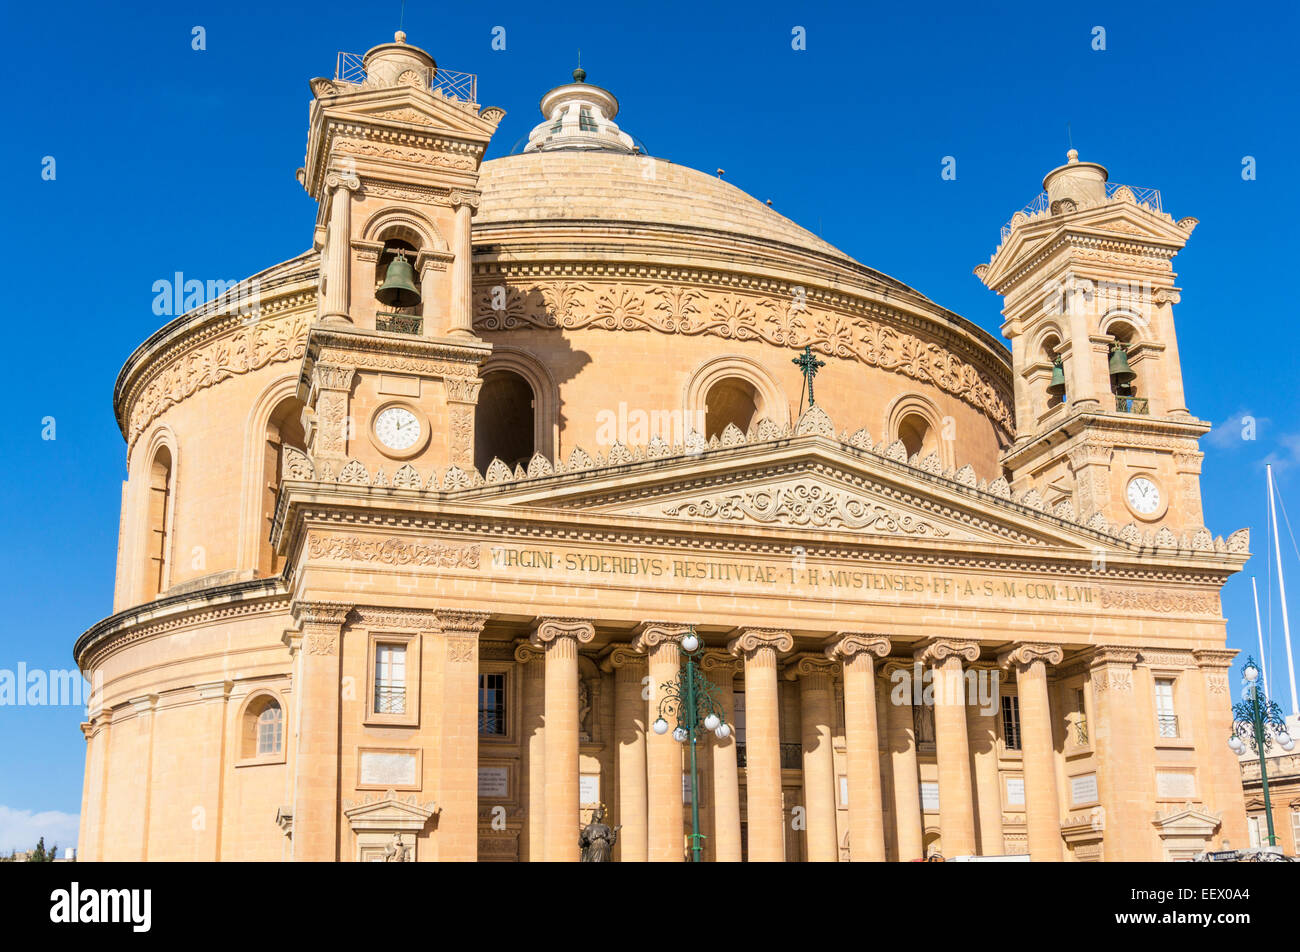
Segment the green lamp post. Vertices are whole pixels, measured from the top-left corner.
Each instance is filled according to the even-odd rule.
[[[666,734],[670,728],[669,717],[677,720],[671,736],[680,743],[689,744],[691,797],[691,862],[702,861],[702,839],[699,821],[699,790],[696,746],[701,726],[722,740],[731,734],[731,727],[727,724],[716,686],[701,673],[699,662],[703,653],[703,646],[692,625],[679,642],[684,659],[675,680],[662,683],[658,717],[652,726],[656,734]]]
[[[1242,700],[1233,705],[1233,733],[1228,742],[1229,747],[1239,756],[1245,752],[1247,745],[1241,738],[1246,738],[1250,747],[1258,756],[1260,764],[1263,800],[1267,823],[1269,846],[1275,846],[1277,842],[1272,815],[1266,764],[1266,753],[1274,740],[1284,752],[1294,749],[1294,742],[1286,731],[1284,718],[1277,703],[1267,698],[1259,683],[1259,670],[1253,658],[1248,656],[1243,667]]]

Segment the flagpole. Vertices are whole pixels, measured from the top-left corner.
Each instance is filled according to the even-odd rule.
[[[1274,529],[1275,552],[1277,563],[1283,625],[1289,677],[1291,705],[1293,715],[1300,715],[1300,702],[1297,698],[1296,672],[1292,649],[1280,544],[1280,534],[1277,523],[1274,496],[1274,491],[1271,464],[1266,466],[1268,482],[1270,513]]]
[[[1261,671],[1261,676],[1264,682],[1266,696],[1271,696],[1271,690],[1268,679],[1268,673],[1271,666],[1267,661],[1267,657],[1265,653],[1258,599],[1256,578],[1252,575],[1252,589],[1257,626],[1257,630]]]

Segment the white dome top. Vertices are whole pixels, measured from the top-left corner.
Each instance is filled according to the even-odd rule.
[[[613,120],[619,109],[617,98],[608,90],[585,83],[586,72],[579,68],[573,72],[574,82],[551,89],[541,100],[540,107],[545,119],[531,130],[524,152],[567,150],[608,151],[629,154],[640,151],[632,137],[622,131]]]

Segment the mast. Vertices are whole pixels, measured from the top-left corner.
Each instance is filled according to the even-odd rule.
[[[1271,688],[1269,687],[1268,674],[1270,666],[1264,648],[1264,643],[1258,601],[1256,578],[1252,575],[1252,589],[1257,626],[1257,631],[1261,672],[1261,676],[1264,682],[1266,696],[1271,697]]]
[[[1280,545],[1280,535],[1276,518],[1273,481],[1270,463],[1266,466],[1268,482],[1270,514],[1274,529],[1275,552],[1278,572],[1282,616],[1290,685],[1291,709],[1293,715],[1300,715],[1300,703],[1297,699],[1296,674],[1291,642]]]

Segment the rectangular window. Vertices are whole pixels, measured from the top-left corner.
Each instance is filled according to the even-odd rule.
[[[375,647],[374,700],[374,712],[381,714],[405,714],[407,710],[406,695],[406,646],[402,644],[381,644]]]
[[[1003,696],[1001,700],[1002,731],[1005,747],[1010,750],[1017,750],[1021,749],[1020,725],[1018,703],[1018,697],[1012,696]]]
[[[484,735],[505,736],[507,732],[506,725],[506,677],[504,673],[485,673],[479,675],[479,733]]]
[[[580,131],[596,131],[597,127],[589,107],[584,106],[580,108],[579,119]]]
[[[1293,855],[1300,855],[1300,809],[1295,809],[1290,813],[1293,839]]]
[[[1158,736],[1162,738],[1179,738],[1178,719],[1175,713],[1174,702],[1174,679],[1155,679],[1155,694]]]

